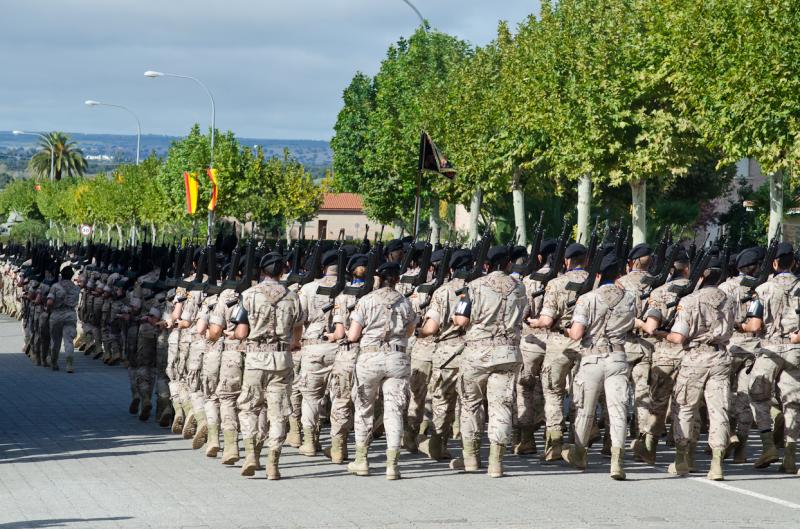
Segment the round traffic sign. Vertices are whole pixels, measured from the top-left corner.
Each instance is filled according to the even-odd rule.
[[[92,230],[91,226],[87,225],[83,224],[85,225],[81,225],[80,230],[82,236],[87,237],[92,234]]]

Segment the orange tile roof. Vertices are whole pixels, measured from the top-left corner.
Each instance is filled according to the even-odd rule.
[[[319,209],[321,211],[355,211],[359,212],[363,211],[363,202],[361,196],[355,193],[324,193],[323,202]]]

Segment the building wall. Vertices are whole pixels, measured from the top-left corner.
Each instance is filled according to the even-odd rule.
[[[324,239],[334,240],[338,237],[340,229],[345,229],[345,240],[359,240],[363,238],[366,224],[370,224],[370,237],[371,239],[375,229],[379,229],[375,222],[370,222],[366,215],[362,213],[352,212],[320,212],[318,216],[306,223],[304,228],[306,239],[318,239],[319,221],[325,221],[327,225]],[[292,238],[296,238],[301,237],[301,228],[299,222],[295,224],[291,231]]]

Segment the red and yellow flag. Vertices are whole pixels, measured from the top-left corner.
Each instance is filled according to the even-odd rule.
[[[199,193],[199,187],[196,173],[192,172],[183,172],[185,188],[187,213],[191,215],[196,212]]]
[[[217,203],[218,195],[218,173],[217,169],[209,168],[207,172],[208,177],[211,182],[212,186],[212,192],[211,199],[208,205],[208,211],[214,211],[216,207]]]

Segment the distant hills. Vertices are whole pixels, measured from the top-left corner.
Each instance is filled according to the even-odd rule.
[[[78,144],[86,156],[98,159],[90,159],[90,172],[97,172],[111,169],[120,163],[135,161],[136,135],[66,133]],[[298,140],[237,138],[242,145],[254,147],[261,146],[267,156],[280,155],[286,147],[316,178],[321,178],[332,162],[332,152],[328,142],[316,140]],[[38,143],[37,136],[23,135],[15,136],[9,131],[0,131],[0,161],[12,174],[23,170]],[[143,158],[154,152],[159,156],[165,156],[172,142],[181,139],[177,136],[157,135],[148,134],[141,137],[141,157]]]

